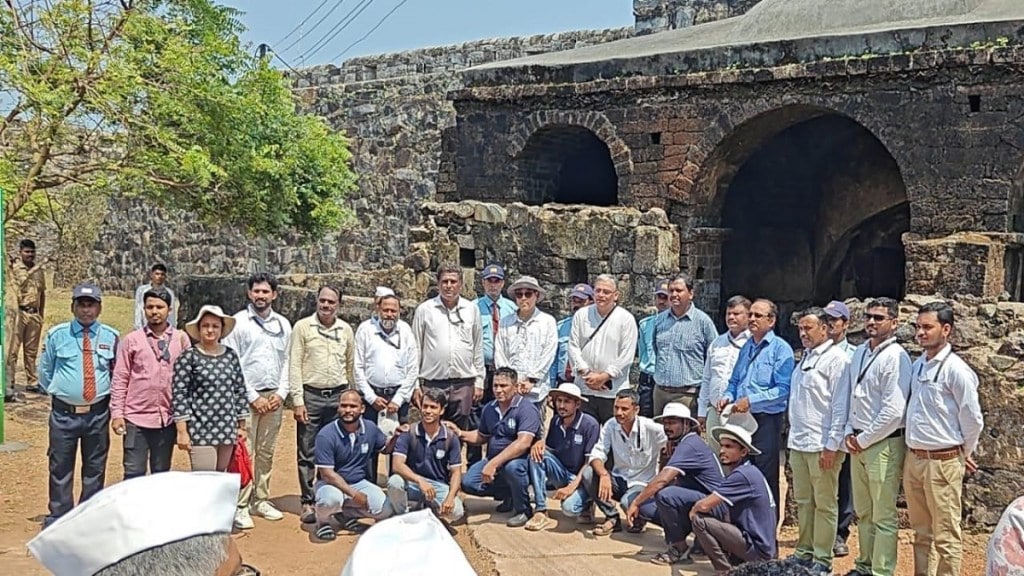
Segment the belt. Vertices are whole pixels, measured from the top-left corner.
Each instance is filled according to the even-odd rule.
[[[883,439],[890,439],[902,437],[904,433],[904,428],[899,428]],[[864,431],[861,429],[853,429],[853,433],[857,435],[861,434]]]
[[[467,385],[473,385],[475,382],[475,378],[456,378],[452,379],[430,380],[425,379],[422,384],[431,387],[451,387]]]
[[[920,459],[942,461],[959,458],[961,454],[961,447],[957,446],[958,447],[947,448],[936,450],[910,449],[911,451],[916,457]]]
[[[39,310],[37,307],[27,306],[19,306],[19,310],[30,313],[35,314],[39,312]]]
[[[392,397],[397,393],[401,386],[380,387],[371,385],[370,386],[378,396]]]
[[[349,387],[347,386],[339,386],[331,388],[318,388],[306,385],[303,385],[303,390],[306,392],[323,397],[330,397],[340,393]]]
[[[690,394],[690,395],[699,393],[699,387],[695,386],[671,386],[656,384],[656,388],[669,392],[685,394]]]
[[[79,415],[101,413],[106,412],[109,407],[109,396],[105,396],[90,405],[79,406],[67,403],[55,397],[51,398],[52,410],[62,413]]]

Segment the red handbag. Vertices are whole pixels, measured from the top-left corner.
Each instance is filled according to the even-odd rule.
[[[240,439],[236,443],[230,460],[227,467],[227,472],[232,473],[240,474],[240,486],[243,488],[249,485],[253,480],[253,467],[251,458],[245,441]]]

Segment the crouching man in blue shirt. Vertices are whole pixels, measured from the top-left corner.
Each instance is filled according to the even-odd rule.
[[[425,388],[423,392],[420,411],[421,420],[408,431],[401,434],[395,446],[392,457],[392,469],[395,473],[389,478],[387,492],[390,505],[396,514],[402,514],[410,510],[409,499],[413,500],[417,507],[428,506],[440,516],[456,523],[464,517],[463,504],[457,496],[462,480],[461,444],[456,435],[440,423],[448,402],[447,390],[439,388]]]
[[[474,431],[462,431],[449,422],[444,423],[457,434],[460,441],[475,445],[487,444],[485,458],[473,464],[462,478],[462,489],[465,493],[478,496],[491,496],[502,502],[497,508],[498,512],[513,512],[513,516],[506,522],[509,527],[522,527],[529,521],[531,509],[529,498],[530,477],[527,455],[541,427],[541,418],[534,404],[517,394],[518,373],[513,369],[499,366],[494,373],[493,384],[495,399],[483,408],[478,428]]]
[[[357,518],[370,517],[378,520],[390,516],[393,510],[387,505],[384,492],[367,477],[371,459],[378,453],[389,454],[397,438],[397,432],[389,441],[375,424],[362,418],[364,407],[362,395],[357,390],[349,389],[342,392],[339,398],[338,418],[320,431],[315,439],[315,460],[320,479],[315,486],[315,512],[317,524],[316,537],[326,541],[334,540],[337,534],[331,523],[332,519],[340,522],[343,528],[352,532],[361,532],[363,528]]]
[[[732,471],[713,492],[693,505],[690,514],[693,532],[715,569],[715,576],[726,576],[732,569],[730,555],[744,562],[757,562],[773,559],[777,552],[775,499],[764,476],[756,466],[745,461],[749,455],[755,456],[760,453],[753,445],[751,431],[735,423],[727,423],[722,426],[710,429],[710,434],[720,443],[720,461],[726,467],[734,467]],[[724,503],[728,508],[728,520],[720,520],[713,511]]]

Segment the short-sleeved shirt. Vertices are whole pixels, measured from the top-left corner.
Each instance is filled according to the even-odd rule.
[[[677,480],[677,485],[682,487],[691,489],[708,495],[719,488],[724,479],[724,474],[719,460],[712,450],[696,432],[690,432],[681,439],[664,467],[673,469],[679,472],[680,476]]]
[[[562,420],[557,414],[553,417],[548,427],[548,431],[545,443],[547,448],[562,464],[569,472],[575,474],[579,472],[587,461],[587,457],[600,437],[600,425],[594,417],[579,410],[572,424],[568,429],[563,428]]]
[[[507,411],[502,413],[497,399],[489,403],[483,409],[478,429],[479,433],[488,437],[486,456],[489,460],[496,456],[515,441],[520,433],[527,433],[535,437],[539,434],[541,426],[541,419],[538,411],[534,404],[517,395],[512,401]],[[521,457],[527,457],[525,452]]]
[[[374,423],[359,418],[360,428],[356,433],[350,434],[343,429],[338,418],[323,428],[317,435],[315,442],[315,460],[317,468],[331,468],[350,485],[366,479],[370,459],[383,450],[386,444],[385,436]]]
[[[416,424],[411,430],[402,434],[396,442],[393,454],[406,456],[406,465],[418,475],[426,479],[444,483],[450,482],[450,469],[461,467],[462,462],[460,441],[454,434],[450,434],[446,427],[442,426],[436,435],[432,438],[427,437],[426,432],[420,424]]]
[[[747,553],[764,560],[770,559],[775,556],[777,548],[775,502],[765,478],[758,468],[748,461],[734,469],[714,492],[723,499],[730,508],[729,515],[731,522],[740,529],[747,543]]]

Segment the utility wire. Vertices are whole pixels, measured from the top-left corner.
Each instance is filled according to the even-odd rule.
[[[326,5],[329,0],[322,0],[318,6],[287,34],[276,42],[275,45],[280,45],[290,37],[297,31],[301,29],[318,11]]]
[[[386,14],[369,30],[361,37],[349,45],[340,53],[334,57],[331,61],[338,61],[354,47],[365,40],[384,24],[386,20],[405,4],[409,0],[402,0]]]
[[[344,0],[338,0],[323,17],[316,22],[305,34],[311,33],[320,26],[323,22],[325,22],[330,15],[346,1]],[[302,34],[283,49],[282,52],[287,52],[290,50],[303,39],[303,35]]]
[[[295,69],[276,52],[272,47],[265,43],[262,43],[257,47],[255,55],[260,59],[264,59],[271,55],[287,67],[292,72],[296,74],[300,73]]]
[[[328,46],[332,40],[351,25],[375,0],[362,0],[360,4],[355,7],[340,21],[323,37],[306,52],[301,55],[300,59],[304,61],[310,58]]]

